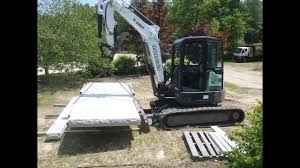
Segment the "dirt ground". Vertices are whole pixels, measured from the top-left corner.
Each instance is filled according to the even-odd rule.
[[[225,91],[226,95],[225,96],[225,101],[234,101],[240,103],[246,111],[253,108],[253,104],[254,106],[260,99],[262,102],[262,64],[261,62],[243,63],[226,63],[225,61],[224,66],[224,71]],[[239,88],[235,90],[230,89],[230,87],[227,87],[226,84],[232,84]]]
[[[260,71],[250,71],[252,70],[246,67],[234,67],[225,63],[224,73],[224,77],[225,81],[235,84],[241,87],[248,88],[258,89],[262,89],[262,72]]]
[[[108,133],[66,133],[64,137],[59,141],[53,142],[45,142],[45,137],[38,137],[38,167],[42,168],[61,167],[90,167],[94,166],[109,167],[201,167],[214,168],[221,167],[225,161],[219,160],[208,160],[196,162],[192,162],[182,137],[182,130],[208,130],[203,128],[190,128],[167,131],[160,131],[151,126],[151,131],[145,134],[134,131],[130,132]],[[253,109],[262,96],[262,87],[258,86],[261,81],[261,72],[257,72],[248,67],[247,68],[225,63],[225,87],[226,93],[224,103],[229,103],[238,106],[247,111]],[[50,92],[39,92],[38,103],[38,132],[45,132],[56,119],[45,119],[45,114],[59,114],[63,108],[53,107],[53,104],[67,104],[72,97],[78,95],[81,87],[77,87],[60,89],[60,87]],[[149,101],[154,97],[151,88],[150,80],[148,76],[143,76],[139,77],[131,77],[123,78],[124,81],[132,85],[136,93],[136,97],[145,108],[149,108]],[[222,129],[229,133],[235,130],[237,127],[227,127]],[[116,81],[111,78],[105,78],[100,81]]]

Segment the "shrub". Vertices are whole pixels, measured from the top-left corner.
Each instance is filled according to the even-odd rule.
[[[86,73],[88,77],[93,77],[97,76],[100,72],[101,71],[101,67],[103,63],[100,59],[94,59],[90,61],[89,61],[86,67],[85,68],[85,73]]]
[[[171,59],[167,59],[165,63],[164,70],[165,68],[165,72],[166,70],[169,74],[171,71],[171,66],[172,60]],[[175,66],[177,62],[178,63],[179,63],[179,59],[175,59]]]
[[[138,70],[140,74],[146,74],[150,73],[148,72],[145,59],[143,55],[141,55],[139,59],[140,66],[139,64]],[[148,56],[148,61],[147,61],[151,66],[152,64],[152,62],[150,58]]]
[[[164,67],[167,72],[170,73],[171,71],[172,59],[168,59],[167,61],[166,59],[165,66]],[[179,65],[180,58],[179,60],[179,58],[175,58],[174,62],[175,66],[178,65]],[[189,61],[186,59],[184,59],[185,65],[187,65]]]
[[[112,71],[117,74],[127,75],[130,74],[134,73],[135,67],[135,59],[131,57],[129,57],[125,55],[122,55],[120,56],[114,60],[112,62]]]
[[[239,147],[238,149],[233,151],[234,152],[229,153],[227,158],[228,162],[227,165],[231,168],[238,168],[242,167],[245,168],[262,167],[262,151],[263,145],[262,140],[263,142],[262,131],[262,115],[263,111],[261,102],[259,102],[259,103],[256,107],[253,112],[249,114],[249,118],[250,124],[248,125],[244,123],[242,124],[241,125],[242,130],[234,133],[234,134],[230,136],[233,139],[238,143]]]
[[[147,68],[145,64],[141,63],[138,68],[137,70],[139,74],[148,74],[148,72]]]

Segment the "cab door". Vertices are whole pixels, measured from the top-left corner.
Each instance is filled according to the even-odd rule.
[[[208,44],[208,65],[207,72],[208,80],[207,85],[208,91],[219,91],[223,90],[224,81],[223,76],[223,45],[221,41],[213,40],[209,40],[207,44]]]

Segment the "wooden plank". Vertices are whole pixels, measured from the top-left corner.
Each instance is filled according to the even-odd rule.
[[[227,152],[227,150],[222,144],[215,136],[212,132],[208,132],[208,136],[209,135],[211,139],[216,145],[220,150],[222,152]]]
[[[216,155],[214,151],[210,145],[210,144],[206,138],[202,131],[199,131],[199,133],[204,142],[205,143],[208,150],[211,156],[216,156]]]
[[[205,147],[197,134],[197,132],[192,131],[191,133],[193,137],[195,140],[195,141],[199,148],[202,155],[206,157],[209,157],[207,156],[211,157],[207,151]]]
[[[133,86],[134,85],[130,84],[127,83],[128,86],[133,96],[135,95],[135,89],[134,91]]]
[[[222,137],[223,140],[233,149],[237,148],[238,146],[235,142],[230,140],[229,138],[222,135],[218,134],[221,138]]]
[[[219,141],[220,142],[221,142],[223,146],[228,150],[226,151],[231,151],[232,148],[227,144],[229,143],[225,143],[227,142],[216,132],[210,132],[215,135],[215,136]]]
[[[68,119],[68,115],[69,115],[73,102],[79,97],[73,97],[69,103],[68,103],[67,107],[64,108],[55,121],[47,131],[46,134],[46,141],[51,140],[59,140],[61,138],[64,133],[64,132],[67,127]]]
[[[84,93],[93,83],[94,82],[88,82],[90,83],[85,83],[81,89],[80,92],[80,94]]]
[[[52,106],[57,107],[66,107],[66,105],[64,104],[55,104]]]
[[[204,134],[205,134],[207,138],[214,150],[216,154],[217,155],[222,156],[222,154],[218,147],[217,147],[208,134],[210,134],[208,132],[204,132]]]
[[[184,135],[188,145],[193,157],[197,157],[195,158],[200,157],[200,158],[203,156],[199,156],[199,155],[191,138],[189,134],[189,132],[185,131],[184,130]]]
[[[63,119],[68,119],[70,115],[72,107],[75,101],[77,101],[79,97],[73,97],[68,104],[63,110],[61,114]]]
[[[223,139],[220,135],[215,132],[212,132],[216,137],[222,144],[227,150],[228,151],[232,151],[233,150]]]
[[[225,132],[217,126],[211,126],[212,131],[213,130],[221,135],[226,135],[226,132]]]
[[[217,126],[211,126],[211,130],[212,129],[222,137],[228,145],[232,148],[236,148],[238,145],[233,141],[229,139],[226,133],[227,132],[225,132]]]
[[[60,115],[53,124],[48,130],[46,134],[46,141],[51,140],[57,140],[61,139],[62,135],[63,135],[65,130],[67,127],[67,122],[69,122],[65,119],[61,118],[61,117]]]
[[[45,119],[53,119],[58,117],[60,115],[56,114],[46,114],[45,117]]]

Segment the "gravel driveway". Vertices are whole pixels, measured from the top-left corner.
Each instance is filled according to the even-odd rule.
[[[260,71],[252,71],[248,69],[250,68],[236,67],[228,65],[225,65],[224,70],[224,80],[227,82],[229,82],[241,87],[248,88],[258,89],[262,89],[262,72]]]

